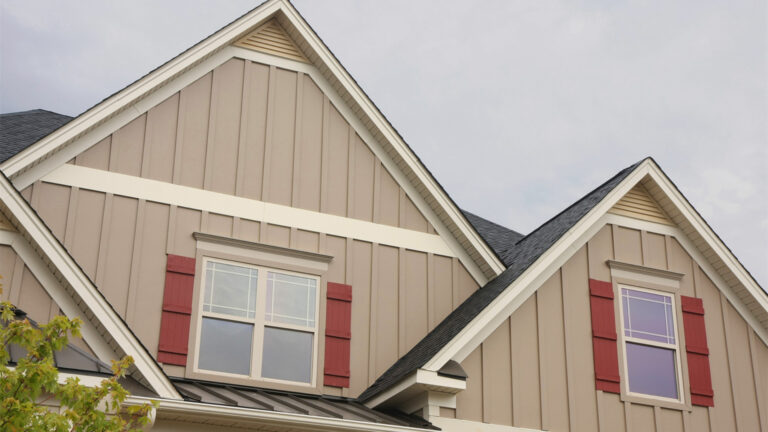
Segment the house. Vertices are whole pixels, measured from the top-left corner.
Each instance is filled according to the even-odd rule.
[[[359,430],[364,431],[768,431],[768,296],[650,157],[625,168],[526,236],[460,209],[288,1],[269,0],[74,119],[40,110],[0,116],[0,269],[7,298],[40,323],[59,313],[84,318],[83,339],[68,348],[79,356],[65,371],[84,377],[102,376],[98,364],[130,354],[136,361],[129,378],[138,389],[128,403],[159,399],[152,431],[223,431],[235,428],[277,431]]]

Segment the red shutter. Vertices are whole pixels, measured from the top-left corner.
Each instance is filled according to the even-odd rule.
[[[681,296],[681,306],[683,314],[683,322],[686,346],[689,378],[692,404],[703,406],[714,406],[713,393],[708,355],[709,354],[706,335],[703,304],[701,299],[691,297]]]
[[[158,351],[158,361],[162,363],[186,366],[194,280],[195,264],[195,259],[168,254],[164,295]]]
[[[351,312],[352,286],[329,282],[327,288],[326,323],[324,382],[325,386],[342,387],[349,387],[350,367]]]
[[[620,393],[616,325],[613,299],[614,299],[612,283],[590,279],[589,283],[593,341],[593,346],[596,388],[607,392]]]

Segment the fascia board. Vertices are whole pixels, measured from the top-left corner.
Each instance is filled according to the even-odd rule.
[[[258,22],[267,18],[284,7],[283,0],[269,0],[263,4],[197,44],[104,101],[98,104],[35,144],[1,164],[0,169],[10,178],[14,178],[23,171],[38,163],[60,147],[87,132],[90,128],[134,104],[155,89],[182,73],[219,49],[228,45]]]
[[[423,369],[418,369],[384,392],[364,403],[370,408],[375,408],[385,404],[390,405],[396,400],[410,399],[414,393],[432,391],[454,394],[466,389],[466,381],[459,379],[442,376],[438,375],[437,372]]]
[[[322,62],[350,95],[376,127],[391,144],[396,152],[414,172],[420,183],[424,185],[441,208],[445,210],[450,218],[478,251],[496,275],[504,271],[505,267],[460,211],[418,159],[417,157],[345,69],[337,60],[303,18],[291,4],[287,3],[284,11],[292,23],[302,36],[311,46]]]
[[[31,175],[24,175],[25,171],[42,162],[61,147],[89,132],[92,128],[136,104],[154,90],[181,74],[217,51],[227,46],[254,26],[281,11],[305,40],[331,74],[350,95],[416,176],[419,183],[425,187],[438,206],[443,210],[494,274],[499,275],[505,267],[468,221],[393,128],[291,4],[284,0],[270,0],[186,51],[151,73],[76,118],[69,123],[0,165],[0,169],[12,179],[17,188],[22,189],[52,171],[62,161],[57,161]],[[484,276],[472,275],[481,285],[488,279]]]
[[[41,254],[47,257],[79,296],[85,305],[98,319],[108,333],[123,351],[134,358],[134,365],[157,393],[162,397],[173,398],[180,398],[179,394],[155,361],[106,300],[97,290],[90,280],[26,202],[5,177],[0,174],[0,198],[35,243]]]
[[[646,159],[599,203],[518,278],[480,314],[455,337],[438,352],[423,368],[434,371],[438,370],[449,360],[462,361],[509,316],[536,291],[541,284],[574,253],[614,215],[607,214],[608,210],[636,184],[647,176],[657,183],[707,243],[747,289],[764,310],[768,311],[768,299],[757,284],[682,195],[655,163],[652,159]],[[710,269],[711,277],[719,282],[718,286],[727,296],[764,342],[768,343],[765,329],[752,314],[750,314],[721,278],[698,253],[700,263]],[[685,237],[676,227],[679,237]],[[689,247],[689,253],[696,252]]]
[[[74,298],[61,284],[50,270],[47,265],[21,233],[0,231],[0,245],[5,245],[11,247],[29,269],[32,274],[42,286],[57,306],[69,317],[83,316],[83,311]],[[104,339],[96,326],[89,319],[84,319],[80,329],[83,338],[99,359],[103,361],[117,360],[119,357]]]
[[[158,418],[162,418],[164,414],[173,416],[176,421],[182,421],[186,418],[193,422],[202,418],[209,420],[220,419],[230,425],[234,423],[244,426],[267,425],[274,427],[283,427],[287,430],[344,431],[385,432],[426,432],[432,430],[396,425],[372,423],[360,421],[272,411],[185,401],[162,399],[158,401],[157,412]],[[131,406],[149,403],[154,399],[132,396],[126,399],[126,405]]]
[[[650,176],[657,184],[704,240],[712,249],[739,281],[748,291],[765,312],[768,313],[768,296],[733,254],[673,184],[655,163],[651,165]]]
[[[578,250],[578,244],[585,241],[601,227],[600,220],[617,201],[650,171],[650,160],[645,160],[577,223],[513,282],[460,332],[422,367],[427,370],[437,371],[452,359],[460,363],[508,317],[533,294],[542,283],[574,253]]]

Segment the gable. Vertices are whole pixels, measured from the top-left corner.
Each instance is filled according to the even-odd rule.
[[[383,164],[309,75],[243,59],[231,59],[130,122],[75,158],[74,165],[167,182],[210,191],[433,234],[435,230]]]
[[[463,361],[516,310],[561,266],[603,226],[618,218],[627,221],[624,225],[632,227],[652,225],[655,232],[667,234],[670,229],[679,239],[689,241],[687,249],[706,270],[707,275],[764,343],[768,340],[768,297],[673,185],[652,159],[648,158],[624,170],[534,231],[516,244],[513,263],[505,272],[478,291],[369,388],[361,397],[374,407],[392,395],[380,393],[416,370],[437,371],[449,361]],[[662,224],[612,214],[608,211],[640,182],[679,229]],[[636,259],[638,250],[623,250],[617,252]],[[620,242],[620,249],[626,246],[624,242]]]
[[[539,430],[595,429],[620,430],[652,430],[659,423],[664,431],[736,429],[760,430],[761,403],[768,394],[768,387],[761,376],[768,364],[768,347],[708,275],[707,263],[701,263],[687,252],[692,245],[678,231],[638,224],[623,216],[605,224],[539,287],[535,292],[461,362],[467,374],[467,389],[457,395],[456,407],[451,413],[455,418]],[[597,390],[592,341],[593,335],[589,280],[611,281],[616,275],[608,264],[617,261],[634,265],[636,270],[667,272],[682,275],[676,292],[681,296],[702,299],[709,361],[712,369],[712,386],[716,401],[713,408],[693,405],[689,411],[653,408],[653,403],[622,400],[618,394]],[[680,338],[686,331],[684,322],[677,322]],[[683,380],[681,390],[687,391],[687,381]]]
[[[309,75],[326,96],[333,97],[332,104],[354,129],[360,139],[365,142],[389,173],[405,191],[409,199],[478,282],[483,283],[503,269],[503,265],[405,143],[319,39],[287,1],[270,0],[255,9],[123,90],[83,114],[64,127],[2,164],[1,169],[12,178],[17,188],[22,189],[45,176],[146,112],[231,59],[236,58],[275,66],[278,72],[295,71]],[[309,60],[309,64],[261,51],[243,48],[235,44],[270,20],[276,20],[297,49]],[[208,153],[203,160],[218,167],[231,164],[230,155],[219,159]],[[206,139],[219,139],[217,129],[208,129]],[[221,186],[215,175],[205,174],[210,176],[214,188]],[[291,132],[274,130],[276,134]],[[283,154],[276,153],[274,157],[281,158]]]

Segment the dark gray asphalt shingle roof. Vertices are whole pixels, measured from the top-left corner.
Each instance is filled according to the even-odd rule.
[[[515,244],[524,237],[524,235],[462,209],[463,214],[481,236],[506,266],[510,265]]]
[[[511,250],[510,263],[507,269],[473,294],[405,355],[401,358],[359,396],[359,400],[364,402],[385,390],[425,364],[435,355],[478,315],[548,249],[602,200],[612,190],[634,170],[642,162],[638,162],[618,173],[612,178],[517,242]]]
[[[4,114],[0,114],[0,162],[4,161],[25,149],[70,121],[72,117],[40,109]]]

